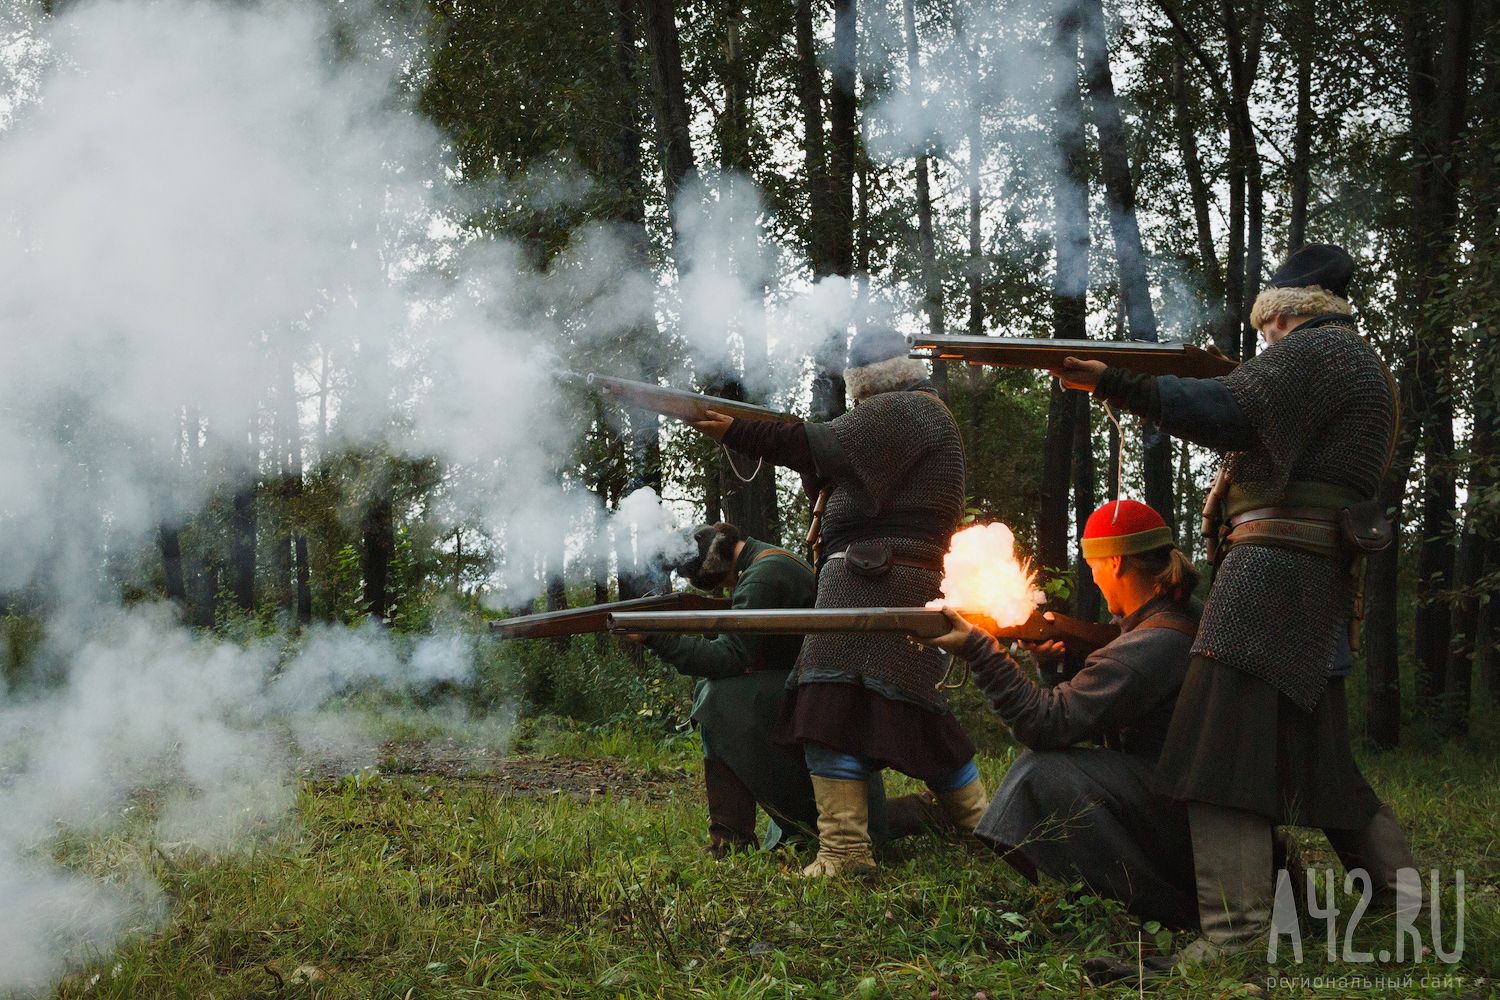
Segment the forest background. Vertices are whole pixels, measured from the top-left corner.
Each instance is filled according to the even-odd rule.
[[[1358,320],[1399,381],[1404,430],[1383,494],[1400,528],[1400,545],[1370,560],[1359,704],[1369,740],[1390,747],[1413,715],[1462,735],[1477,694],[1500,695],[1493,596],[1500,581],[1500,502],[1494,441],[1500,126],[1494,4],[1131,3],[797,2],[729,4],[623,0],[536,5],[433,3],[417,21],[410,6],[381,7],[374,32],[418,32],[429,56],[406,65],[402,88],[444,133],[455,179],[487,195],[460,224],[468,241],[502,239],[578,297],[551,328],[561,366],[650,377],[824,417],[842,410],[838,340],[880,309],[908,332],[1192,340],[1243,358],[1257,349],[1248,306],[1275,261],[1306,241],[1338,242],[1356,255]],[[450,498],[463,466],[392,449],[341,447],[338,423],[362,391],[326,353],[288,360],[290,370],[257,392],[250,428],[214,426],[186,406],[174,451],[181,469],[222,485],[193,509],[163,511],[153,547],[115,545],[96,569],[131,601],[167,597],[199,628],[377,619],[401,630],[424,630],[438,612],[520,609],[537,593],[549,609],[632,595],[655,582],[600,517],[578,517],[538,555],[511,543],[526,527],[477,519]],[[973,513],[1011,524],[1052,578],[1053,602],[1093,618],[1100,604],[1071,543],[1081,517],[1121,489],[1162,509],[1189,555],[1202,559],[1196,515],[1213,468],[1208,455],[1176,442],[1146,441],[1132,418],[1121,435],[1082,394],[1062,392],[1045,374],[941,367],[934,374],[965,432]],[[795,482],[746,472],[677,426],[572,393],[553,473],[562,492],[590,491],[607,511],[644,485],[693,518],[735,520],[756,537],[798,543],[808,507]],[[609,349],[569,337],[591,295],[583,246],[606,230],[653,280],[651,309]],[[769,356],[757,310],[811,294],[853,316],[807,354]],[[619,712],[539,671],[522,682],[527,711]],[[18,681],[45,593],[8,592],[9,676]],[[720,307],[721,354],[698,351],[705,300]],[[737,290],[715,303],[716,280]]]

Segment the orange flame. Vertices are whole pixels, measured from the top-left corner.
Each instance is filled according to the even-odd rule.
[[[1002,523],[974,524],[954,534],[944,564],[943,595],[948,604],[960,609],[971,609],[986,614],[1002,627],[1018,625],[1026,621],[1045,597],[1036,587],[1034,572],[1029,562],[1016,556],[1014,533]]]

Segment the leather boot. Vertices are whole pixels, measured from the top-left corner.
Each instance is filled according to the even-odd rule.
[[[1364,828],[1356,830],[1324,830],[1325,835],[1347,871],[1363,868],[1369,875],[1372,885],[1372,902],[1384,908],[1397,906],[1399,892],[1398,871],[1403,868],[1416,869],[1416,863],[1398,820],[1389,806],[1383,804]],[[1420,899],[1411,902],[1419,905]]]
[[[826,778],[813,775],[812,780],[818,811],[819,850],[813,862],[803,869],[803,875],[818,877],[864,874],[875,871],[876,865],[871,850],[866,782]]]
[[[989,797],[980,779],[976,778],[969,783],[954,790],[935,793],[938,803],[944,814],[961,835],[972,835],[988,805]]]
[[[755,826],[757,804],[751,792],[727,764],[717,760],[704,759],[704,779],[709,821],[709,842],[704,851],[717,859],[738,850],[754,850],[757,845]]]
[[[1189,803],[1188,809],[1199,906],[1201,935],[1178,955],[1183,964],[1200,964],[1246,951],[1264,939],[1270,927],[1274,890],[1272,863],[1273,843],[1270,821],[1250,812],[1201,803]]]

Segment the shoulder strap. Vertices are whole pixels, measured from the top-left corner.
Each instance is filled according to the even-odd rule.
[[[803,568],[812,573],[812,569],[805,560],[785,549],[774,547],[770,547],[757,554],[752,560],[752,565],[760,560],[769,556],[782,556],[791,559]]]
[[[1178,632],[1191,638],[1195,638],[1198,630],[1198,623],[1190,618],[1175,612],[1163,611],[1151,616],[1137,625],[1135,629],[1166,629]]]

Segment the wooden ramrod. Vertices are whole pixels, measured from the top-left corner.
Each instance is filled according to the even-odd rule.
[[[613,633],[714,633],[803,634],[858,632],[898,633],[918,638],[934,638],[952,629],[944,612],[938,609],[916,607],[900,608],[865,608],[811,609],[765,609],[709,611],[655,611],[619,612],[609,615],[608,628]],[[977,627],[1002,640],[1063,641],[1073,651],[1087,654],[1119,636],[1116,626],[1089,622],[1054,612],[1036,612],[1023,624],[1002,627],[984,614],[961,610],[962,615]]]

